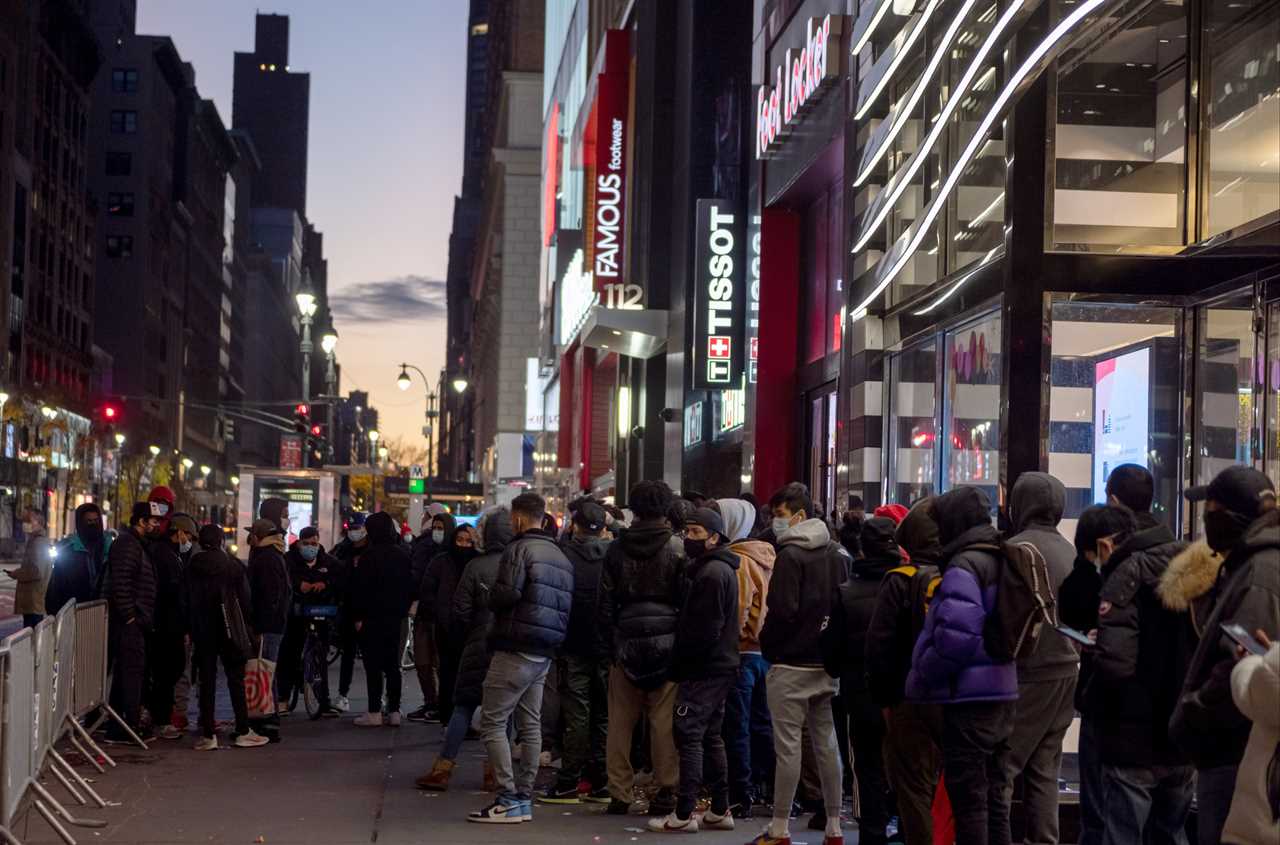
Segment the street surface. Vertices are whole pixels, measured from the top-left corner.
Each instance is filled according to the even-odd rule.
[[[490,796],[481,791],[483,749],[479,742],[466,742],[449,793],[427,793],[414,788],[413,780],[429,768],[442,741],[442,726],[406,723],[400,728],[355,728],[350,721],[365,699],[352,696],[353,713],[340,720],[309,721],[303,714],[284,718],[281,743],[254,750],[231,749],[200,753],[192,751],[193,733],[177,741],[154,740],[150,750],[110,748],[120,766],[95,779],[95,786],[107,801],[124,803],[103,810],[69,806],[73,814],[108,820],[106,829],[71,828],[79,843],[226,843],[276,845],[407,845],[496,842],[567,845],[606,845],[659,840],[661,835],[643,832],[646,815],[607,816],[602,805],[535,805],[533,822],[520,825],[483,825],[465,822],[467,812],[485,805]],[[742,845],[766,824],[759,816],[730,832],[700,832],[697,839],[705,845]],[[14,830],[25,845],[49,845],[60,842],[44,822],[33,813]],[[406,713],[421,701],[412,671],[405,673]],[[804,830],[801,818],[795,844],[821,845],[821,833]],[[48,779],[47,785],[60,800],[67,797],[59,785]],[[223,699],[218,718],[230,718],[229,708]],[[364,685],[362,673],[357,672],[353,692]],[[854,845],[857,835],[849,833],[845,842]],[[552,775],[545,767],[539,784]],[[77,767],[87,777],[92,769]]]

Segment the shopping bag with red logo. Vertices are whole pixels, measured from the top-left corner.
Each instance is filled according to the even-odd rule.
[[[274,717],[276,708],[272,688],[273,679],[276,668],[276,663],[263,657],[260,643],[258,656],[247,661],[245,668],[244,684],[248,714],[251,719],[258,719]]]

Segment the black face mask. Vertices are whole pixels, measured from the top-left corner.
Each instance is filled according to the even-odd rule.
[[[95,545],[102,541],[104,531],[101,522],[87,522],[80,527],[77,533],[79,534],[83,542],[89,545]]]
[[[456,561],[462,564],[466,563],[478,555],[478,551],[473,547],[455,547],[451,551],[451,557]]]
[[[696,559],[704,554],[708,551],[706,539],[701,539],[697,540],[685,538],[683,542],[686,555],[690,560]]]
[[[1250,518],[1240,513],[1224,510],[1217,510],[1204,512],[1205,540],[1214,551],[1225,554],[1235,547],[1242,538],[1251,522]]]

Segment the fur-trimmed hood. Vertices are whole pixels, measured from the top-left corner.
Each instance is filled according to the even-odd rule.
[[[1188,611],[1194,601],[1209,592],[1216,582],[1223,558],[1211,550],[1206,542],[1197,540],[1173,558],[1160,580],[1156,591],[1163,605],[1169,610],[1180,613]]]

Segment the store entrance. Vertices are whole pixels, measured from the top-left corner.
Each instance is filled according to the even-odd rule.
[[[843,510],[842,504],[834,501],[835,489],[836,439],[838,412],[836,383],[832,382],[806,394],[807,423],[805,480],[818,513],[810,516],[829,516],[833,510]]]

